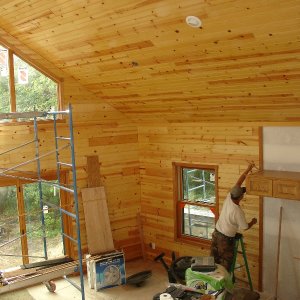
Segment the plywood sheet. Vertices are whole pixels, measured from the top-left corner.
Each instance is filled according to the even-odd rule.
[[[263,240],[268,242],[263,244],[263,265],[262,269],[263,273],[263,290],[268,293],[273,295],[276,288],[276,272],[270,272],[271,269],[275,271],[276,261],[276,251],[279,237],[280,215],[281,206],[283,209],[281,239],[279,268],[280,272],[280,276],[277,299],[299,299],[300,265],[292,256],[298,256],[300,243],[299,229],[300,223],[299,219],[300,205],[299,201],[291,201],[283,197],[276,199],[269,197],[264,197],[263,202],[264,207],[263,212],[264,227],[263,234]],[[263,128],[263,170],[273,170],[272,173],[296,175],[300,168],[300,158],[299,154],[300,144],[300,126],[294,126],[288,127],[284,126],[280,127],[267,126]]]
[[[90,254],[97,254],[113,250],[114,248],[110,223],[108,212],[105,192],[104,187],[95,187],[93,188],[86,188],[82,189],[82,195],[86,227],[87,235],[88,249]]]

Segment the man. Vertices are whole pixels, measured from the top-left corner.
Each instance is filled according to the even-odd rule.
[[[240,177],[225,199],[221,213],[217,222],[215,230],[212,235],[211,256],[214,256],[215,262],[222,265],[229,271],[233,262],[235,240],[235,236],[238,230],[245,230],[250,229],[253,225],[257,223],[257,219],[253,218],[249,223],[247,223],[244,212],[239,205],[241,200],[243,199],[246,188],[241,187],[247,175],[252,169],[255,165],[250,163],[248,167],[245,171]]]

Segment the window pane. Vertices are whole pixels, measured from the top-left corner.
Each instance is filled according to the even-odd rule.
[[[186,204],[182,210],[183,228],[182,227],[183,234],[190,236],[198,237],[206,239],[211,239],[214,229],[215,225],[215,216],[211,208],[197,206]]]
[[[26,221],[29,255],[34,256],[44,256],[44,251],[43,236],[44,236],[41,218],[40,200],[39,193],[39,186],[36,184],[28,184],[24,185],[24,196],[26,212]],[[63,246],[61,234],[61,221],[59,210],[50,208],[44,206],[44,213],[47,247],[48,258],[55,258],[63,255]],[[43,184],[42,187],[43,200],[60,206],[59,192],[52,186]],[[42,261],[42,258],[30,258],[30,262]]]
[[[15,55],[14,56],[14,66],[15,82],[16,98],[17,112],[23,112],[36,110],[39,111],[49,111],[52,109],[57,110],[58,99],[57,96],[57,84],[52,80],[37,70]]]
[[[10,99],[9,80],[8,59],[8,50],[0,46],[0,112],[5,113],[11,112],[10,111]]]
[[[209,170],[205,169],[201,169],[183,168],[182,171],[183,193],[183,197],[185,201],[193,202],[197,202],[211,204],[216,204],[215,189],[215,173],[213,169]]]
[[[0,187],[0,246],[1,244],[0,253],[0,270],[14,266],[17,266],[23,264],[22,259],[21,241],[19,237],[20,237],[20,232],[17,203],[16,186],[9,186],[7,187]],[[15,256],[2,256],[1,254],[17,255]]]

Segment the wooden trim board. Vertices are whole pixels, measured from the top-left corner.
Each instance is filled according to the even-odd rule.
[[[86,188],[82,189],[82,195],[84,211],[87,236],[87,240],[88,248],[90,254],[97,254],[105,252],[114,250],[114,246],[113,241],[110,223],[104,187],[95,187],[91,188]]]

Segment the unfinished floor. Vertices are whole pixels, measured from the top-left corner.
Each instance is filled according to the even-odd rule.
[[[137,260],[126,263],[126,267],[127,277],[135,273],[146,270],[152,270],[152,277],[146,280],[146,281],[142,287],[131,286],[127,285],[103,290],[100,292],[96,292],[88,287],[87,279],[85,283],[85,292],[87,300],[151,300],[154,295],[165,290],[168,285],[167,274],[165,270],[160,263],[140,260]],[[28,299],[41,300],[56,300],[60,299],[67,300],[81,300],[81,293],[69,283],[63,279],[55,280],[56,288],[55,293],[51,293],[46,289],[45,285],[41,284],[27,288],[28,295]],[[22,294],[22,298],[18,298],[17,294],[11,293],[9,294],[5,294],[5,300],[28,300]],[[272,300],[273,298],[267,295],[261,295],[261,300]],[[79,282],[79,277],[74,280]]]

